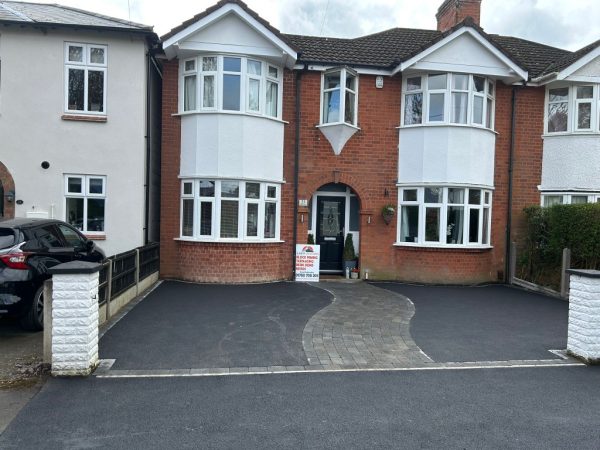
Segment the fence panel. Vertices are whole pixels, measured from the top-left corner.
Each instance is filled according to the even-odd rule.
[[[106,261],[103,266],[99,273],[98,304],[102,305],[106,303],[108,299],[108,272],[111,261]]]
[[[140,281],[146,278],[159,270],[160,248],[159,243],[152,243],[139,248],[139,279]]]
[[[136,279],[135,275],[136,271],[136,250],[115,255],[112,260],[112,280],[111,299],[115,297],[136,284]]]

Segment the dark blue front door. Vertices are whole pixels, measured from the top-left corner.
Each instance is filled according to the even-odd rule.
[[[345,197],[317,196],[317,221],[316,244],[320,245],[320,269],[324,271],[342,271],[342,260],[344,240],[345,202]]]

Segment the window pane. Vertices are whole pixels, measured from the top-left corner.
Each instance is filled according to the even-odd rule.
[[[435,188],[425,188],[425,203],[441,203],[442,201],[442,188],[437,187]]]
[[[66,221],[71,225],[75,227],[80,230],[83,230],[84,216],[84,198],[66,198]]]
[[[469,192],[469,204],[474,205],[480,205],[481,203],[481,190],[475,189],[470,189]]]
[[[489,244],[489,237],[488,239],[489,231],[489,223],[490,215],[489,217],[490,212],[489,208],[485,208],[483,211],[483,221],[482,240],[482,244],[486,245]]]
[[[277,188],[274,186],[268,186],[267,189],[267,198],[276,198],[277,194]]]
[[[488,205],[490,204],[490,200],[491,194],[489,192],[485,192],[484,197],[484,202],[487,206]]]
[[[84,83],[85,71],[80,69],[69,69],[68,72],[69,76],[68,83],[68,109],[71,110],[84,111]]]
[[[212,236],[212,202],[200,202],[200,235],[205,236]]]
[[[359,202],[357,196],[351,196],[350,199],[350,224],[349,222],[350,231],[359,231]],[[309,224],[311,223],[309,220]]]
[[[410,94],[405,96],[405,111],[404,124],[406,125],[421,124],[422,120],[422,102],[423,96],[422,92],[417,94]]]
[[[266,104],[266,114],[272,117],[277,117],[278,101],[278,84],[267,81]]]
[[[247,218],[246,235],[249,237],[258,237],[258,203],[247,203]]]
[[[485,78],[476,76],[473,77],[474,83],[474,90],[477,92],[483,93],[485,88]]]
[[[469,75],[453,74],[452,78],[453,82],[453,89],[460,90],[468,90],[469,84]]]
[[[440,220],[440,208],[426,208],[425,223],[425,241],[430,242],[439,242]]]
[[[351,90],[354,91],[356,90],[356,77],[353,75],[349,73],[347,73],[346,76],[346,88]]]
[[[447,75],[445,74],[441,74],[437,75],[429,75],[428,80],[428,88],[429,90],[440,89],[446,89],[447,87]]]
[[[346,92],[345,107],[345,122],[347,123],[354,124],[355,120],[355,94],[348,91]]]
[[[338,88],[340,87],[340,74],[341,73],[338,72],[326,75],[325,74],[324,83],[324,90]]]
[[[464,215],[464,207],[460,206],[449,206],[447,212],[447,220],[446,243],[451,244],[463,244]]]
[[[488,128],[492,128],[492,114],[493,102],[491,99],[487,99],[487,103],[486,120],[486,127]]]
[[[588,198],[587,195],[582,195],[584,196],[578,195],[575,195],[571,196],[571,204],[584,204],[588,202]]]
[[[260,183],[246,183],[246,198],[253,199],[259,199],[260,197]]]
[[[104,112],[104,107],[103,103],[104,101],[104,72],[100,71],[91,71],[91,69],[88,73],[88,111]]]
[[[488,82],[488,95],[493,97],[494,93],[494,86],[493,82]]]
[[[239,197],[239,182],[235,181],[221,181],[221,196],[229,198],[235,198]]]
[[[199,195],[202,197],[214,197],[215,193],[215,183],[216,182],[212,181],[201,180],[199,183]]]
[[[214,100],[215,84],[214,82],[216,78],[212,75],[203,77],[204,82],[203,89],[203,108],[214,108],[215,106]]]
[[[249,79],[248,103],[248,107],[250,111],[259,111],[260,99],[260,80],[253,79]]]
[[[182,214],[182,233],[181,231],[182,236],[193,236],[193,213],[194,199],[184,199],[182,207],[183,207]]]
[[[449,188],[448,191],[448,203],[453,204],[464,204],[464,196],[465,190],[461,188]]]
[[[323,123],[328,123],[339,122],[340,92],[339,90],[333,90],[335,91],[325,92],[324,96],[324,100]]]
[[[192,195],[193,191],[192,192],[193,186],[194,185],[190,182],[185,182],[183,185],[183,191],[184,195]]]
[[[223,77],[223,110],[231,110],[240,111],[240,75],[229,75],[225,74]]]
[[[261,75],[261,62],[252,60],[248,60],[247,63],[247,71],[249,75]]]
[[[544,196],[543,201],[544,206],[547,207],[563,203],[563,199],[562,195],[546,195],[548,196]]]
[[[225,71],[236,72],[240,72],[241,70],[241,59],[239,58],[225,57],[223,59],[223,70]]]
[[[454,123],[467,124],[467,115],[468,97],[468,93],[452,93],[452,122]]]
[[[79,46],[69,46],[68,55],[68,61],[73,62],[83,62],[83,47]]]
[[[273,78],[278,78],[278,70],[276,67],[270,66],[269,65],[268,76],[269,76]]]
[[[479,231],[479,213],[480,213],[479,209],[470,209],[469,214],[470,214],[469,223],[469,243],[478,243],[479,241],[478,235]]]
[[[68,184],[67,188],[69,193],[83,193],[83,186],[82,179],[78,177],[68,177]]]
[[[194,71],[195,69],[195,60],[188,60],[190,61],[185,61],[184,66],[184,71]]]
[[[477,124],[483,124],[483,108],[484,98],[480,96],[474,96],[473,101],[474,99],[473,112],[473,122]]]
[[[549,105],[548,122],[548,132],[556,132],[567,131],[568,115],[568,103],[564,102],[565,103],[554,103]]]
[[[418,77],[412,77],[407,79],[407,91],[416,90],[420,90],[421,88],[421,78],[420,76]]]
[[[89,193],[92,194],[103,194],[104,189],[103,188],[104,180],[101,178],[90,178],[89,181]]]
[[[561,88],[557,89],[550,89],[549,92],[549,101],[552,102],[564,102],[568,101],[568,88]]]
[[[87,200],[87,231],[104,231],[105,199],[95,199],[91,198]]]
[[[196,109],[196,75],[192,76],[188,76],[184,77],[184,111],[190,111]]]
[[[430,94],[429,117],[429,121],[433,122],[438,121],[444,121],[444,94]]]
[[[93,48],[93,46],[90,50],[90,62],[93,64],[105,64],[105,52],[103,48]]]
[[[205,71],[217,71],[217,57],[203,57],[202,60],[202,70]]]
[[[589,99],[593,98],[593,86],[580,86],[582,87],[577,87],[577,99]]]
[[[221,227],[220,236],[222,238],[238,238],[238,201],[223,200],[221,203],[221,214],[220,229]]]
[[[419,192],[415,189],[406,189],[404,190],[403,191],[403,201],[417,201],[417,192]]]
[[[418,242],[418,231],[419,205],[413,206],[401,206],[401,225],[400,242]]]
[[[578,129],[591,129],[591,103],[579,103],[578,108],[577,125]]]
[[[275,238],[276,228],[276,203],[268,202],[265,205],[265,221],[264,238]]]

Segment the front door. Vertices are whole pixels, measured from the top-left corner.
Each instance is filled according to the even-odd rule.
[[[345,197],[317,196],[317,221],[316,244],[320,245],[320,269],[323,271],[342,271],[342,261],[344,241],[345,201]]]

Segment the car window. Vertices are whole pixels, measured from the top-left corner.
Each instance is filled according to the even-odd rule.
[[[0,228],[0,249],[3,249],[11,247],[15,244],[15,233],[13,229],[9,228]]]
[[[59,224],[58,227],[62,233],[68,245],[69,246],[79,250],[85,247],[85,241],[76,231],[69,227],[65,225]]]
[[[40,246],[44,248],[57,248],[64,247],[64,245],[58,231],[53,225],[48,225],[35,229],[34,234]]]

